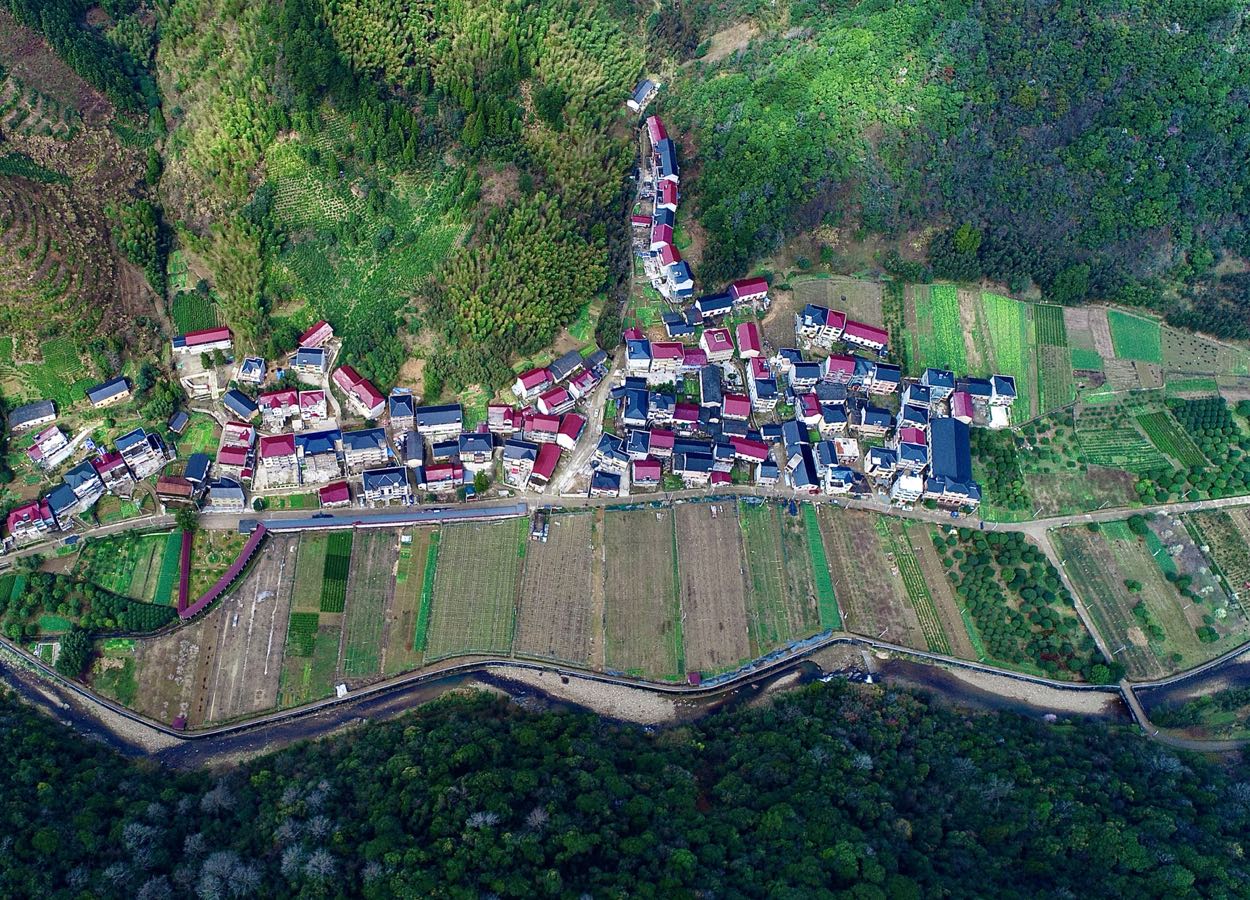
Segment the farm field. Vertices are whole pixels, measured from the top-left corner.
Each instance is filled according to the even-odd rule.
[[[673,515],[670,510],[608,511],[605,516],[605,666],[609,670],[668,680],[681,679],[685,674],[682,632],[676,580],[675,540]]]
[[[157,600],[157,589],[162,580],[162,561],[165,557],[168,534],[144,535],[125,533],[89,542],[82,552],[77,567],[77,576],[117,594],[149,602],[168,603],[168,592]]]
[[[304,704],[332,695],[338,676],[338,667],[341,639],[342,615],[300,612],[293,613],[291,624],[293,641],[289,641],[281,672],[276,705],[285,708]]]
[[[185,457],[195,453],[201,453],[214,454],[218,446],[220,435],[220,427],[215,420],[208,416],[200,414],[193,414],[183,434],[175,439],[179,455]]]
[[[1124,408],[1117,404],[1083,409],[1076,419],[1075,427],[1080,458],[1088,464],[1118,468],[1138,473],[1171,467],[1168,459],[1137,429]]]
[[[1157,449],[1187,468],[1206,464],[1206,458],[1168,411],[1155,411],[1136,415],[1136,421],[1152,445]]]
[[[185,291],[175,295],[171,305],[171,314],[176,330],[183,333],[215,327],[218,323],[217,310],[211,297],[196,291]]]
[[[1034,385],[1035,381],[1036,344],[1030,304],[997,294],[982,292],[981,301],[988,334],[993,350],[993,372],[1014,376],[1017,388],[1017,406],[1024,400],[1025,408],[1014,413],[1017,419],[1029,418],[1037,407]]]
[[[1151,528],[1163,530],[1142,540],[1122,522],[1104,524],[1096,533],[1083,528],[1068,528],[1056,533],[1056,543],[1068,564],[1067,569],[1097,624],[1132,678],[1154,678],[1188,668],[1222,653],[1246,639],[1246,622],[1238,607],[1232,608],[1212,577],[1191,596],[1183,596],[1176,583],[1169,581],[1161,561],[1175,574],[1188,553],[1191,579],[1205,562],[1181,526],[1174,528],[1165,519],[1163,527],[1153,522]],[[1209,617],[1214,626],[1207,641],[1199,637]]]
[[[298,549],[293,596],[293,607],[298,610],[317,612],[320,608],[320,601],[329,534],[308,533],[301,536]]]
[[[676,533],[682,624],[686,671],[714,674],[738,667],[752,658],[751,643],[748,637],[744,563],[738,525],[736,504],[714,503],[685,503],[676,508]]]
[[[918,560],[911,538],[911,529],[904,520],[888,521],[881,517],[877,522],[879,533],[891,549],[895,566],[900,577],[927,649],[933,652],[950,655],[951,647],[938,614],[937,608],[924,573]],[[917,528],[918,533],[925,529]]]
[[[235,531],[208,529],[200,529],[195,534],[192,548],[191,565],[190,596],[196,597],[203,593],[218,580],[235,560],[246,541],[245,537]],[[170,548],[166,547],[166,557],[168,560]]]
[[[362,530],[354,540],[345,603],[343,653],[340,669],[346,679],[362,679],[382,674],[381,657],[386,616],[394,596],[398,534],[395,530]]]
[[[137,687],[133,708],[166,724],[184,715],[190,727],[227,721],[272,708],[277,704],[288,627],[297,538],[274,536],[269,538],[246,575],[215,607],[197,621],[159,637],[135,639],[134,664]]]
[[[1070,404],[1075,396],[1075,382],[1073,377],[1074,353],[1083,351],[1073,351],[1069,347],[1063,308],[1049,304],[1039,304],[1033,307],[1038,354],[1039,411],[1043,412]]]
[[[910,604],[895,562],[888,533],[883,531],[884,520],[870,513],[843,509],[822,503],[818,513],[820,529],[824,539],[830,572],[844,617],[847,631],[921,649],[928,647],[918,619]]]
[[[762,655],[795,639],[817,633],[821,626],[805,523],[785,513],[783,508],[774,504],[753,504],[741,503],[739,513],[748,580],[746,596],[747,622],[753,654]]]
[[[518,583],[528,530],[525,521],[509,521],[495,524],[455,524],[442,530],[439,548],[426,659],[431,661],[465,653],[509,653],[512,646]]]
[[[1233,592],[1235,600],[1250,591],[1250,509],[1239,507],[1230,509],[1185,514],[1183,518],[1195,538],[1223,578],[1228,590]]]
[[[1110,330],[1115,356],[1122,359],[1158,364],[1163,364],[1162,337],[1158,321],[1112,309],[1107,311],[1107,319]]]
[[[594,513],[570,513],[550,516],[547,542],[530,541],[527,547],[520,587],[520,602],[514,650],[517,654],[546,658],[583,666],[589,664],[592,643],[602,644],[602,622],[593,619],[593,583],[591,557],[601,552],[601,535],[594,530]]]
[[[328,534],[321,579],[319,607],[321,612],[330,613],[342,613],[345,608],[347,584],[350,569],[354,536],[352,532],[336,531]]]
[[[909,357],[917,368],[929,366],[949,369],[958,373],[966,373],[969,368],[960,313],[958,290],[954,285],[937,284],[930,286],[927,298],[922,287],[916,292],[914,305],[915,321],[915,338],[913,350]],[[909,324],[909,335],[913,333]]]
[[[430,558],[430,548],[434,530],[417,528],[405,533],[411,536],[411,543],[400,543],[395,577],[393,600],[387,611],[382,666],[384,674],[388,676],[419,668],[424,656],[416,646],[417,621],[422,601],[422,591]],[[431,576],[434,566],[429,566]]]

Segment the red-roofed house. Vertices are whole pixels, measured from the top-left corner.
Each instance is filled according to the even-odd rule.
[[[573,396],[563,387],[558,386],[540,395],[536,401],[536,405],[540,412],[546,415],[558,415],[572,408],[575,402]]]
[[[636,228],[646,229],[650,227],[652,222],[651,216],[643,215],[631,215],[631,225]]]
[[[683,358],[681,367],[684,372],[696,372],[708,364],[709,361],[706,353],[702,348],[686,347],[683,353]]]
[[[65,434],[55,424],[46,428],[37,435],[26,452],[29,459],[35,464],[47,467],[51,461],[54,465],[57,458],[64,455],[60,451],[67,447],[69,442]]]
[[[927,443],[925,431],[917,427],[912,426],[899,429],[896,436],[898,443],[908,443],[922,445]]]
[[[849,383],[854,375],[855,367],[855,361],[853,357],[844,355],[835,355],[829,357],[821,363],[821,375],[824,380],[839,383]]]
[[[676,183],[668,180],[664,180],[659,184],[655,199],[655,207],[662,209],[668,209],[676,213],[678,202],[678,187]]]
[[[650,433],[649,452],[652,456],[662,459],[671,458],[675,444],[676,436],[674,432],[666,429],[652,429]]]
[[[818,426],[823,418],[818,399],[813,392],[796,396],[796,419],[805,425],[812,427]]]
[[[729,292],[733,299],[735,304],[751,303],[763,299],[767,299],[768,287],[767,281],[761,277],[737,280],[730,285]]]
[[[710,484],[713,486],[722,486],[732,484],[732,476],[730,472],[718,470],[713,470],[710,476]]]
[[[710,361],[720,362],[732,358],[734,351],[734,345],[729,330],[725,328],[709,328],[704,331],[700,341],[700,345]]]
[[[559,435],[560,421],[559,417],[546,415],[533,415],[526,418],[524,432],[525,439],[536,443],[553,443],[557,441]]]
[[[660,460],[648,458],[632,461],[631,478],[634,487],[651,487],[659,485],[662,479],[662,465]]]
[[[542,491],[552,478],[563,452],[558,445],[553,443],[547,443],[540,447],[530,478],[530,484],[535,487],[538,491]]]
[[[754,322],[742,322],[736,328],[736,338],[739,355],[744,359],[752,359],[762,356],[763,348],[758,325]]]
[[[310,327],[299,339],[298,346],[303,347],[318,348],[323,346],[333,335],[333,329],[327,321],[321,320]]]
[[[739,394],[724,394],[722,408],[723,417],[729,419],[746,420],[750,417],[751,409],[751,402],[748,396]]]
[[[322,509],[349,506],[351,503],[351,495],[349,485],[344,481],[338,481],[321,487],[318,492],[320,504]]]
[[[691,429],[698,424],[699,418],[699,408],[696,404],[683,402],[675,404],[673,412],[673,422],[680,429]]]
[[[374,419],[381,415],[385,407],[385,398],[369,381],[365,379],[351,366],[343,365],[332,374],[332,381],[343,391],[353,408],[366,419]]]
[[[266,436],[260,437],[259,454],[262,465],[266,467],[288,464],[294,464],[296,460],[296,447],[293,433],[280,435]]]
[[[749,360],[748,373],[751,380],[755,381],[772,378],[773,374],[765,359],[762,356],[754,357]]]
[[[574,397],[579,399],[591,393],[600,380],[594,371],[587,369],[583,369],[567,383],[567,387]]]
[[[557,442],[560,447],[572,451],[583,432],[586,424],[586,419],[581,415],[574,413],[569,413],[562,417],[558,431]]]
[[[666,129],[661,119],[657,116],[652,115],[646,119],[646,125],[650,142],[653,148],[661,141],[667,138],[667,134]]]
[[[730,441],[736,458],[752,462],[761,462],[767,459],[769,455],[769,446],[761,441],[755,441],[740,437],[732,437]]]
[[[323,390],[299,391],[299,401],[300,415],[305,424],[322,420],[326,418],[327,410],[325,394]]]
[[[971,424],[974,417],[972,396],[964,391],[956,391],[951,395],[950,404],[950,412],[952,417],[966,424]]]
[[[676,374],[681,367],[685,354],[685,346],[679,342],[673,341],[657,341],[651,343],[651,372],[658,374]]]
[[[888,333],[883,329],[853,320],[848,320],[842,333],[842,341],[874,350],[882,350],[888,343]]]
[[[56,521],[50,506],[46,500],[36,500],[15,508],[9,513],[6,523],[6,536],[14,542],[22,542],[36,539],[57,528]]]
[[[490,433],[509,435],[515,432],[518,427],[519,413],[515,407],[501,404],[489,404],[488,409],[487,425]]]
[[[634,326],[624,330],[622,337],[622,341],[641,340],[645,338],[645,336],[641,328]]]
[[[661,224],[653,227],[651,231],[650,240],[650,248],[653,252],[660,250],[663,246],[672,244],[674,235],[672,227],[666,224]]]
[[[550,373],[546,368],[533,368],[519,375],[512,388],[513,393],[521,400],[528,401],[543,391],[553,383]]]
[[[425,490],[437,493],[444,493],[454,491],[464,484],[464,469],[462,465],[455,463],[445,463],[422,467],[421,471],[425,480],[420,486]]]
[[[261,411],[263,423],[270,427],[281,427],[291,418],[299,414],[300,408],[299,395],[296,390],[283,390],[259,395],[256,400],[257,405]]]
[[[174,353],[197,353],[210,352],[214,350],[226,350],[232,348],[232,336],[229,328],[222,326],[213,328],[189,332],[172,338],[172,348]]]
[[[134,478],[120,453],[114,451],[92,459],[91,464],[109,492],[127,494],[134,483]]]

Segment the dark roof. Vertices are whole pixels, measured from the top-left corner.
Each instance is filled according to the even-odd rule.
[[[462,421],[462,409],[460,404],[445,404],[441,405],[418,407],[415,413],[418,427],[421,428],[442,425],[454,425],[458,427]]]
[[[566,378],[578,368],[584,364],[579,350],[570,350],[550,363],[547,368],[553,380],[557,382]]]
[[[592,490],[620,491],[621,478],[619,474],[602,469],[596,469],[592,474],[590,484]]]
[[[537,444],[517,439],[509,439],[504,442],[503,449],[503,456],[505,460],[522,460],[527,459],[531,461],[536,460],[539,448]]]
[[[588,368],[595,368],[606,364],[608,360],[608,356],[602,349],[596,348],[594,351],[585,357],[584,364]]]
[[[338,444],[342,439],[342,433],[337,429],[328,429],[314,432],[303,432],[295,434],[295,442],[298,447],[302,447],[305,455],[315,455],[325,453],[335,452]]]
[[[207,477],[211,462],[211,458],[207,454],[201,453],[194,453],[188,458],[184,472],[184,477],[189,481],[196,483],[202,483]]]
[[[176,434],[180,434],[186,427],[189,422],[189,415],[184,411],[180,410],[171,417],[168,423],[168,427],[170,431]]]
[[[42,400],[20,406],[11,411],[8,416],[8,424],[10,428],[18,428],[29,423],[51,416],[56,416],[55,404],[49,400]]]
[[[714,460],[711,454],[691,452],[693,453],[674,453],[673,460],[673,466],[674,472],[710,473],[714,465]]]
[[[950,417],[940,417],[931,419],[929,441],[931,470],[933,475],[960,483],[970,482],[972,478],[970,443],[970,431],[968,425]]]
[[[655,89],[655,85],[650,79],[645,79],[636,86],[631,96],[635,103],[641,104]]]
[[[120,452],[124,452],[130,448],[146,441],[146,433],[142,427],[138,427],[117,438],[114,443],[115,448]]]
[[[719,366],[707,365],[700,370],[700,395],[702,404],[712,406],[720,406],[723,402],[722,370]]]
[[[85,460],[70,469],[64,476],[64,480],[72,489],[92,482],[99,481],[99,476],[89,460]]]
[[[322,348],[299,347],[291,362],[292,366],[309,366],[324,367],[326,351]]]
[[[464,454],[489,453],[493,451],[493,437],[489,434],[469,433],[459,435],[458,444],[459,453]]]
[[[391,418],[403,417],[410,418],[415,415],[415,401],[413,396],[408,393],[392,393],[389,398],[389,414]]]
[[[129,385],[125,377],[119,376],[86,390],[86,395],[89,401],[96,404],[129,391]]]
[[[363,451],[387,447],[384,429],[380,428],[343,432],[342,439],[344,450],[356,450]]]
[[[65,483],[61,483],[50,492],[46,498],[54,513],[58,515],[65,511],[74,507],[78,503],[78,498],[71,487]]]
[[[362,485],[366,491],[389,487],[401,486],[407,483],[406,470],[402,467],[390,467],[366,470],[362,474]]]
[[[231,389],[223,395],[222,402],[225,407],[246,420],[254,416],[258,410],[257,404],[245,394],[236,389]]]

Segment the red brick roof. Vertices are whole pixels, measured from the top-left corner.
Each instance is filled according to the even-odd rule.
[[[701,338],[709,353],[732,351],[734,346],[729,330],[725,328],[711,328],[705,330]]]
[[[750,415],[751,409],[751,403],[748,396],[737,394],[726,394],[723,398],[723,414],[730,417],[746,418]]]
[[[651,343],[652,360],[663,359],[680,359],[684,358],[685,349],[684,345],[679,342],[671,341],[656,341]]]
[[[559,431],[560,435],[572,438],[576,440],[580,435],[586,423],[586,419],[581,415],[574,413],[570,413],[563,416],[560,422]]]
[[[672,449],[675,444],[676,435],[671,431],[663,429],[653,429],[650,433],[650,439],[649,446],[653,449]]]
[[[847,320],[843,335],[855,337],[861,340],[870,342],[884,346],[888,341],[888,333],[883,329],[853,320]]]
[[[836,310],[828,310],[826,317],[826,326],[838,330],[844,329],[847,321],[846,313]]]
[[[732,437],[731,442],[736,454],[752,459],[760,461],[767,459],[769,452],[768,444],[739,437]]]
[[[326,340],[333,335],[333,329],[326,320],[320,320],[313,325],[300,337],[298,345],[302,347],[321,347]]]
[[[319,489],[319,499],[322,506],[332,503],[350,502],[350,489],[348,485],[345,481],[339,481],[324,486]]]
[[[275,410],[296,405],[299,401],[298,392],[294,390],[283,390],[259,395],[256,401],[259,408]]]
[[[650,141],[653,146],[668,137],[664,124],[658,116],[653,116],[647,117],[646,124]]]
[[[532,474],[548,479],[553,475],[563,451],[556,444],[548,443],[541,446],[532,470]]]
[[[262,436],[260,440],[260,458],[269,459],[295,455],[295,442],[293,433],[270,436]]]
[[[764,278],[760,277],[744,279],[733,282],[730,286],[730,291],[736,299],[766,294],[768,289],[768,283]]]
[[[633,481],[638,482],[650,481],[657,482],[661,479],[662,469],[660,461],[647,458],[649,459],[637,460],[633,461],[632,466],[632,473]]]
[[[550,383],[551,379],[549,371],[545,368],[534,368],[519,374],[518,379],[524,389],[531,390],[536,387]]]
[[[926,444],[926,437],[925,433],[922,429],[915,427],[906,427],[899,430],[898,437],[900,442],[905,443],[909,443],[922,445]]]
[[[762,353],[763,349],[758,327],[755,322],[743,322],[736,327],[736,336],[739,353],[744,354],[748,352]]]
[[[675,421],[686,422],[694,422],[698,421],[699,415],[699,407],[690,403],[677,403],[674,408],[673,417]]]
[[[671,265],[681,261],[681,255],[672,244],[665,243],[660,246],[659,250],[660,260],[663,265]]]
[[[228,327],[221,326],[213,328],[194,331],[182,335],[185,346],[193,347],[225,340],[231,340],[232,335]]]

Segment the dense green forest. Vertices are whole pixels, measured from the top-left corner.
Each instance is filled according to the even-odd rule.
[[[390,724],[369,724],[338,738],[296,747],[216,773],[179,773],[121,759],[8,699],[0,700],[4,834],[0,889],[6,896],[196,897],[299,896],[695,897],[814,896],[866,898],[940,896],[1245,896],[1248,870],[1241,848],[1250,819],[1250,791],[1240,768],[1228,770],[1089,723],[1051,728],[1010,714],[960,715],[903,690],[814,684],[765,708],[709,718],[699,725],[651,735],[581,714],[533,714],[486,696],[441,702]]]
[[[988,276],[1022,289],[1032,281],[1061,303],[1097,296],[1160,305],[1163,282],[1193,281],[1207,274],[1219,253],[1246,251],[1250,172],[1244,164],[1250,129],[1246,101],[1250,87],[1242,4],[1229,0],[1197,4],[1160,0],[1129,6],[1111,0],[1086,4],[929,0],[904,4],[873,0],[861,3],[793,2],[785,36],[766,37],[719,65],[696,65],[673,86],[668,104],[680,128],[695,133],[702,169],[693,191],[712,240],[701,274],[713,281],[741,273],[798,230],[829,222],[893,236],[932,224],[942,226],[929,247],[937,275],[966,281]],[[1220,318],[1199,292],[1196,314],[1185,304],[1192,325]],[[693,20],[698,40],[727,23],[705,17]]]

